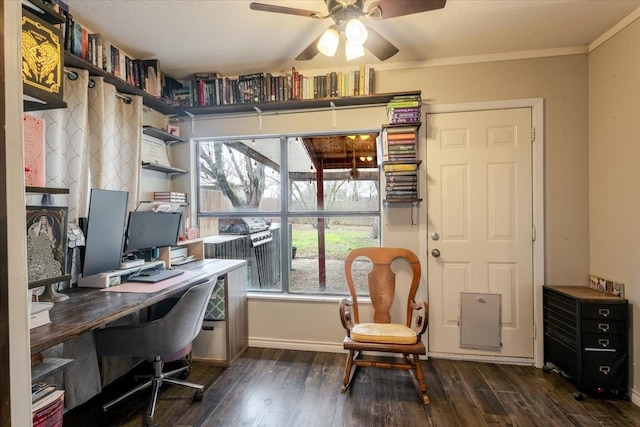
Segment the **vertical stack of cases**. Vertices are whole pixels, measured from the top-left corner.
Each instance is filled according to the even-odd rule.
[[[418,132],[421,122],[414,123],[391,124],[382,126],[382,162],[385,179],[385,204],[394,203],[412,203],[419,202],[417,167],[422,163],[418,158]]]

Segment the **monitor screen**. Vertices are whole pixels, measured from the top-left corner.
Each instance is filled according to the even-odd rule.
[[[108,271],[119,269],[122,261],[124,235],[128,206],[128,192],[111,190],[91,189],[89,208],[85,233],[86,235],[82,273],[85,277]]]
[[[182,213],[176,212],[132,211],[129,214],[126,236],[125,252],[130,253],[149,249],[176,245],[179,233]]]

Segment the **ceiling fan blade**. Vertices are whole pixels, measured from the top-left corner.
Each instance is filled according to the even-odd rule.
[[[323,17],[321,13],[315,11],[311,11],[302,9],[279,6],[261,3],[252,2],[250,5],[250,9],[260,11],[279,13],[286,14],[308,17],[314,18],[318,18]]]
[[[368,36],[363,46],[379,59],[382,61],[388,59],[394,55],[399,51],[398,48],[377,32],[371,28],[367,26]]]
[[[321,34],[307,46],[294,60],[310,60],[314,58],[319,52],[317,45],[319,41],[323,34]]]
[[[368,10],[373,11],[376,7],[380,9],[380,19],[385,19],[424,12],[443,8],[446,4],[446,0],[376,0]]]

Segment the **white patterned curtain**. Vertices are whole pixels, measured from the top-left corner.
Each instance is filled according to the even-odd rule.
[[[129,191],[129,210],[134,210],[138,200],[140,173],[140,144],[142,133],[142,99],[138,96],[118,94],[114,86],[105,82],[103,78],[90,76],[86,70],[76,69],[68,69],[78,76],[74,81],[67,76],[64,88],[64,98],[68,108],[46,111],[40,116],[45,119],[46,131],[46,167],[47,185],[69,188],[68,204],[69,208],[69,222],[76,222],[78,217],[86,217],[88,206],[90,188]]]
[[[88,121],[88,139],[90,150],[89,168],[91,172],[91,187],[110,190],[125,190],[129,192],[129,210],[135,210],[138,202],[140,167],[140,143],[142,135],[142,97],[128,95],[124,96],[118,95],[114,86],[106,82],[100,77],[91,77],[94,84],[89,90],[88,103],[89,108]]]
[[[67,104],[67,109],[48,110],[37,114],[45,120],[46,159],[45,168],[47,186],[69,188],[67,199],[69,223],[76,223],[78,218],[87,216],[90,188],[115,190],[125,190],[129,192],[129,209],[134,210],[138,200],[140,173],[140,144],[142,133],[142,100],[140,96],[119,95],[114,86],[97,77],[91,77],[86,70],[68,69],[78,77],[70,80],[68,72],[64,87],[64,99]],[[99,369],[91,331],[90,332],[45,351],[45,357],[61,357],[75,359],[74,363],[55,376],[54,383],[66,389],[65,406],[67,410],[83,403],[101,391],[102,387]],[[70,267],[73,278],[77,277],[75,261]],[[75,251],[71,259],[76,260],[77,256]],[[132,366],[124,364],[126,370]]]

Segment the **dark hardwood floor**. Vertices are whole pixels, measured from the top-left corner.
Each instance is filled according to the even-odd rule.
[[[529,367],[434,359],[423,361],[430,402],[429,406],[422,405],[407,372],[387,369],[361,368],[354,384],[346,394],[340,394],[345,358],[345,354],[250,348],[229,369],[200,364],[194,365],[188,380],[206,385],[204,400],[198,403],[192,402],[193,391],[184,387],[166,386],[161,391],[156,414],[156,423],[162,426],[403,426],[640,426],[640,408],[629,401],[586,396],[584,401],[576,401],[572,395],[576,388],[559,374]],[[130,379],[124,378],[90,401],[65,414],[63,427],[110,426],[143,426],[150,392],[145,391],[111,408],[106,418],[102,413],[101,405],[129,388],[132,384]]]

